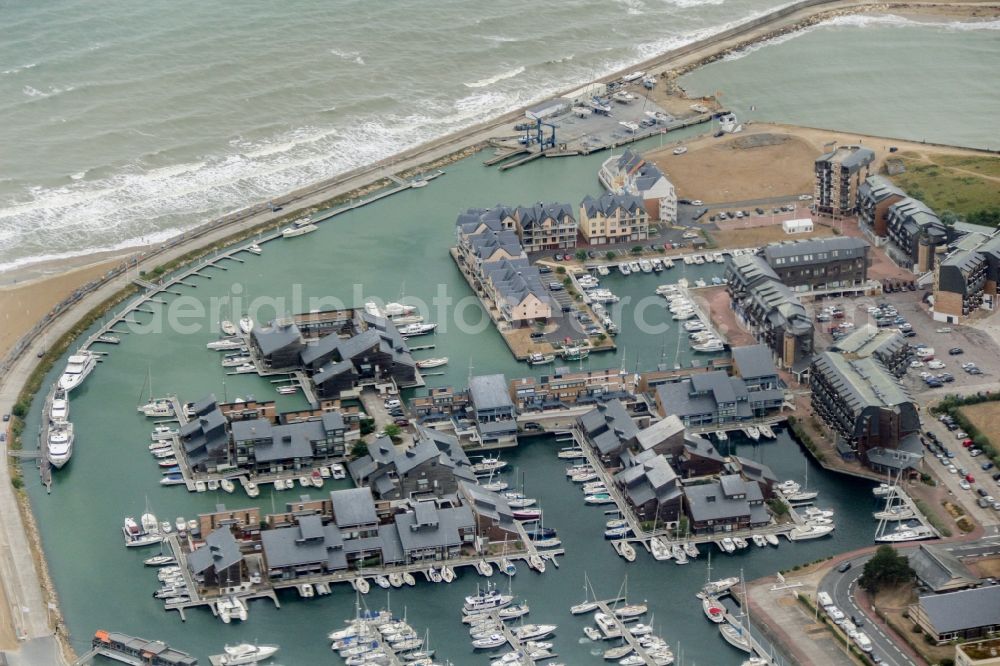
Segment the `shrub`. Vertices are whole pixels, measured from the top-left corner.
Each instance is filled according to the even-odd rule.
[[[605,257],[608,260],[613,260],[616,256],[616,255],[613,251],[610,251],[606,252]]]

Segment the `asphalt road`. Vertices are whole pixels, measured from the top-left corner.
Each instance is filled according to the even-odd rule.
[[[872,555],[866,554],[849,560],[853,566],[847,571],[842,573],[835,569],[825,576],[820,583],[819,591],[826,592],[830,595],[834,603],[845,615],[848,619],[852,616],[864,617],[864,626],[859,629],[869,636],[873,644],[872,656],[877,655],[889,666],[912,666],[915,662],[897,647],[896,643],[873,620],[867,609],[863,610],[855,601],[854,594],[857,584],[857,579],[862,575],[864,564]]]

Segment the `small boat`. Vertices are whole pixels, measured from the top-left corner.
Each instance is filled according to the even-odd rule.
[[[138,411],[148,417],[157,418],[164,418],[172,416],[174,411],[172,403],[166,399],[153,399],[146,403],[137,407]]]
[[[750,425],[743,429],[743,431],[751,440],[758,441],[760,438],[760,430],[755,426]]]
[[[451,583],[455,578],[455,573],[453,569],[447,565],[443,565],[441,569],[441,580],[446,583]]]
[[[556,456],[561,459],[577,459],[584,458],[585,455],[582,449],[578,447],[569,447],[561,449]]]
[[[334,480],[341,480],[346,478],[346,471],[344,467],[341,463],[334,463],[331,467],[331,475]]]
[[[557,625],[551,624],[525,624],[512,629],[511,632],[519,641],[526,641],[540,639],[550,635],[557,629]]]
[[[678,545],[672,545],[672,553],[676,564],[681,565],[688,563],[687,556],[682,546]]]
[[[294,222],[293,225],[283,230],[282,233],[283,238],[291,238],[301,236],[313,232],[319,228],[313,224],[310,217],[306,217]]]
[[[247,247],[247,251],[255,255],[262,255],[262,249],[260,245],[255,243]]]
[[[584,483],[592,481],[599,478],[599,476],[596,471],[583,471],[570,476],[570,480],[576,483]]]
[[[435,323],[411,323],[399,329],[399,333],[406,338],[424,335],[431,333],[439,326]]]
[[[303,475],[298,478],[299,484],[301,488],[307,488],[312,486],[311,477]]]
[[[617,647],[608,649],[604,651],[602,656],[606,660],[614,661],[622,658],[632,653],[634,649],[631,644],[625,643],[625,644]]]
[[[425,572],[425,576],[429,582],[436,583],[442,582],[442,578],[439,571],[433,567],[432,567]]]
[[[363,577],[360,577],[353,579],[352,584],[355,590],[362,594],[367,594],[370,590],[370,585],[367,580]]]
[[[208,491],[217,491],[219,488],[219,481],[216,479],[209,479],[206,484]]]
[[[237,335],[237,330],[235,325],[231,321],[227,320],[223,320],[220,324],[220,327],[224,335],[231,337]]]
[[[729,537],[724,537],[721,542],[718,542],[723,550],[728,554],[734,553],[736,549],[736,545],[733,539]]]
[[[508,463],[497,458],[485,457],[478,462],[470,466],[471,471],[478,476],[483,475],[490,475],[505,468],[508,464]]]
[[[614,610],[614,615],[620,619],[624,619],[638,617],[644,614],[648,611],[648,606],[645,604],[629,604]]]
[[[675,265],[672,259],[668,258],[663,260],[663,264],[665,269],[672,269]]]
[[[753,534],[752,539],[753,543],[758,547],[767,547],[767,542],[763,535],[757,534]]]
[[[387,589],[391,586],[389,580],[389,578],[383,575],[376,575],[373,579],[376,585],[383,589]]]
[[[448,364],[448,357],[442,357],[440,358],[432,358],[419,361],[416,362],[416,366],[422,369],[426,369],[438,367]]]
[[[258,496],[260,492],[259,488],[255,482],[249,482],[249,481],[245,483],[245,490],[249,498],[254,498]]]
[[[633,532],[631,528],[627,526],[622,526],[613,528],[609,528],[604,531],[604,538],[607,540],[615,540],[627,538],[633,536]],[[656,551],[656,547],[653,545],[654,558]]]
[[[591,349],[584,347],[580,347],[574,346],[572,347],[567,347],[562,349],[562,356],[564,361],[574,361],[586,359],[589,355]]]
[[[412,574],[408,572],[404,572],[402,575],[403,581],[406,585],[411,587],[416,585],[416,581]]]
[[[492,566],[489,562],[485,560],[480,560],[476,565],[477,572],[481,575],[485,577],[491,577],[494,571]]]
[[[627,263],[622,263],[618,265],[618,267],[621,274],[627,276],[631,274],[631,269]]]
[[[160,484],[165,486],[174,485],[181,485],[185,483],[183,476],[179,473],[172,473],[165,476],[160,480]]]
[[[720,624],[720,631],[724,639],[731,645],[736,648],[745,652],[751,652],[751,647],[749,637],[747,633],[743,627],[726,622]]]
[[[260,645],[243,643],[233,646],[225,645],[223,654],[212,656],[212,661],[220,666],[235,666],[258,663],[269,658],[279,651],[279,647],[275,645]]]
[[[611,542],[616,552],[624,559],[629,562],[635,561],[636,557],[635,549],[627,541],[621,540]]]
[[[728,441],[728,435],[726,431],[722,430],[719,430],[715,432],[716,439],[720,442]]]
[[[238,338],[226,338],[207,343],[206,346],[209,350],[220,351],[245,350],[244,342]]]
[[[545,565],[544,561],[540,556],[536,555],[530,555],[528,558],[528,567],[534,569],[540,573],[544,573],[545,569]]]
[[[156,567],[176,566],[177,560],[172,556],[162,554],[146,558],[143,562],[145,566]]]
[[[299,389],[299,385],[289,384],[287,385],[279,386],[276,390],[278,394],[285,395],[289,395],[296,394]]]
[[[688,148],[684,146],[678,146],[672,151],[674,156],[675,155],[682,155],[687,153],[688,152]]]
[[[683,546],[685,553],[688,557],[693,558],[698,557],[700,554],[696,544],[693,542],[686,542]]]
[[[777,547],[779,543],[777,536],[773,534],[765,534],[764,537],[767,543],[772,546]]]
[[[96,339],[96,341],[108,344],[113,344],[115,345],[120,344],[121,340],[120,337],[111,333],[106,333],[99,335]]]
[[[749,544],[748,544],[747,540],[741,537],[733,537],[733,541],[737,548],[741,550],[747,548]]]
[[[387,580],[391,587],[396,588],[400,588],[403,584],[403,580],[402,576],[398,573],[392,573],[388,575]],[[376,584],[378,581],[376,578]]]
[[[232,480],[224,478],[219,480],[219,484],[222,489],[223,490],[228,493],[233,493],[235,489],[235,485]]]
[[[630,261],[629,264],[629,268],[632,273],[640,273],[641,269],[638,261]]]
[[[316,488],[322,488],[324,484],[323,478],[319,470],[315,469],[311,472],[310,478],[312,485]]]
[[[531,541],[537,549],[551,549],[561,547],[561,540],[555,537],[548,537],[546,538]],[[558,563],[553,559],[553,562],[558,569]]]
[[[650,547],[651,553],[655,560],[660,561],[665,561],[673,558],[673,550],[665,543],[661,537],[653,537],[650,541]]]
[[[509,484],[502,480],[494,481],[480,484],[483,489],[493,492],[499,492],[507,490],[509,488]]]
[[[719,601],[714,597],[710,595],[704,595],[702,602],[703,611],[706,617],[713,623],[720,624],[725,621],[725,617],[726,613],[725,609]]]
[[[497,634],[495,633],[483,638],[480,638],[472,641],[473,648],[478,649],[490,649],[498,647],[506,643],[506,638],[501,634]]]
[[[614,503],[614,500],[610,494],[606,493],[595,493],[597,494],[587,495],[584,499],[585,503],[593,505],[602,505]]]
[[[651,262],[645,259],[639,261],[640,270],[644,273],[649,273],[653,270]]]
[[[515,520],[524,522],[525,521],[532,521],[537,520],[541,517],[542,513],[541,509],[534,507],[525,507],[512,510],[512,515]]]
[[[830,525],[806,525],[793,528],[787,535],[787,538],[792,541],[806,540],[823,537],[833,532],[834,527]],[[891,539],[894,540],[904,540],[902,539]],[[880,539],[875,540],[880,542]]]
[[[517,573],[516,566],[510,560],[505,557],[502,557],[499,563],[499,568],[501,572],[509,577],[511,577]]]

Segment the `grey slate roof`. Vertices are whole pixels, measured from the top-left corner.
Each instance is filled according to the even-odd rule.
[[[631,194],[620,194],[607,192],[596,199],[589,195],[584,198],[581,204],[588,217],[602,216],[607,217],[613,217],[620,209],[623,216],[629,216],[645,210],[642,201],[638,196]]]
[[[872,175],[865,179],[859,187],[859,198],[864,198],[874,203],[878,203],[892,196],[906,197],[906,193],[885,178],[879,175]]]
[[[850,361],[840,354],[832,352],[823,352],[816,357],[813,366],[814,372],[820,372],[837,388],[838,392],[858,414],[868,406],[883,407],[891,407],[914,402],[906,390],[898,381],[880,362],[873,358],[863,358]]]
[[[582,415],[578,420],[582,429],[595,448],[602,454],[607,454],[628,445],[638,434],[639,430],[619,399],[615,399],[606,402],[597,404],[595,408]]]
[[[230,428],[234,442],[239,442],[264,439],[271,439],[273,435],[273,428],[271,422],[265,418],[258,418],[250,420],[240,420],[234,421],[230,424]]]
[[[188,557],[188,568],[192,574],[203,574],[210,569],[218,573],[240,562],[242,558],[239,545],[228,527],[219,527],[208,534],[203,545],[190,553]]]
[[[487,231],[466,237],[472,254],[481,260],[487,259],[499,250],[503,250],[513,257],[524,257],[525,253],[515,232],[511,230],[502,230],[498,231]]]
[[[333,490],[330,494],[336,525],[341,528],[346,528],[377,523],[377,515],[375,509],[374,500],[370,489],[365,487],[351,489]]]
[[[955,632],[979,627],[1000,625],[1000,584],[983,587],[920,597],[919,602],[932,626],[940,634]]]
[[[295,322],[283,325],[277,324],[267,327],[255,327],[251,332],[252,337],[263,355],[267,356],[290,345],[302,344],[302,336]]]
[[[258,462],[265,462],[295,458],[309,458],[313,456],[313,449],[312,442],[323,440],[327,437],[321,421],[311,420],[276,426],[272,427],[272,437],[270,441],[261,443],[256,446],[254,455]]]
[[[646,428],[640,430],[636,436],[636,440],[641,450],[648,450],[653,448],[662,442],[676,435],[684,432],[685,427],[679,418],[675,415],[669,415],[665,418],[660,420]]]
[[[474,481],[460,481],[458,487],[476,513],[495,522],[497,526],[508,531],[516,531],[512,512],[508,500],[503,496],[485,489]]]
[[[550,203],[540,202],[531,206],[518,206],[515,210],[515,214],[522,228],[529,228],[541,225],[544,221],[551,219],[562,225],[563,217],[568,217],[570,221],[575,222],[572,206],[566,203]]]
[[[836,163],[845,168],[852,173],[873,162],[875,158],[874,152],[867,148],[855,145],[853,146],[838,146],[836,149],[817,158],[815,162],[831,162]]]
[[[318,359],[328,354],[335,352],[339,347],[341,341],[338,335],[334,333],[322,337],[318,340],[307,345],[304,348],[300,353],[300,357],[304,365],[310,365]]]
[[[473,406],[477,410],[513,409],[514,405],[508,392],[506,377],[502,374],[471,376],[469,385]]]
[[[421,524],[416,513],[408,512],[395,515],[395,523],[404,553],[429,548],[443,548],[462,545],[462,539],[459,533],[459,529],[471,529],[475,527],[472,511],[466,506],[436,509],[436,524]]]
[[[864,324],[847,336],[833,343],[830,349],[863,357],[871,356],[876,353],[893,354],[906,344],[905,339],[896,331],[892,329],[879,329],[871,324]]]
[[[689,486],[685,487],[685,494],[692,519],[696,522],[714,521],[726,519],[731,519],[750,515],[749,492],[752,486],[756,486],[759,495],[759,486],[754,482],[747,482],[748,497],[737,499],[726,496],[719,481],[714,480],[710,483]]]
[[[626,468],[615,474],[615,479],[624,486],[625,493],[635,505],[642,505],[654,499],[660,504],[680,498],[682,494],[677,475],[663,455],[653,457],[637,465]]]
[[[978,585],[980,580],[964,563],[951,553],[943,548],[928,544],[922,544],[916,552],[912,552],[908,557],[910,567],[915,571],[918,578],[934,592],[939,592],[948,588],[967,587]]]
[[[714,460],[722,464],[726,459],[720,454],[711,441],[702,436],[689,433],[685,435],[685,450],[700,457]]]
[[[312,377],[313,382],[318,386],[323,384],[328,381],[344,374],[354,372],[354,367],[351,361],[346,360],[337,362],[331,361],[322,366]]]
[[[266,530],[262,530],[260,534],[263,551],[269,567],[274,568],[281,568],[320,563],[324,563],[329,570],[345,569],[347,565],[343,539],[339,529],[333,524],[324,525],[318,532],[313,526],[304,531],[301,523],[292,526]]]
[[[866,451],[866,457],[871,464],[898,470],[917,469],[922,458],[922,454],[894,449],[888,449],[881,447],[876,447]]]
[[[215,394],[210,394],[192,403],[191,408],[194,413],[199,416],[203,415],[208,412],[213,410],[217,404],[217,400]]]
[[[550,302],[549,294],[544,286],[537,268],[531,265],[528,259],[524,258],[517,259],[503,259],[483,265],[482,272],[484,277],[493,287],[499,298],[503,298],[503,305],[515,306],[522,303],[530,293],[544,303]]]
[[[800,265],[823,264],[829,261],[827,254],[837,250],[839,258],[862,257],[869,245],[864,239],[846,236],[828,238],[806,239],[769,244],[763,249],[764,257],[769,265],[774,266],[776,259],[783,258],[786,265]]]
[[[763,344],[732,347],[732,355],[740,376],[746,379],[754,379],[765,377],[776,376],[777,372],[770,349]]]

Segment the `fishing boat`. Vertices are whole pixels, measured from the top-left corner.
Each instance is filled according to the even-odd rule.
[[[432,358],[419,361],[416,362],[416,366],[422,369],[426,369],[438,367],[448,364],[448,357],[442,357],[440,358]]]
[[[539,365],[551,363],[555,361],[555,355],[551,354],[531,353],[528,358],[527,361],[529,365]]]
[[[231,321],[227,320],[222,320],[220,323],[220,328],[224,335],[231,337],[237,335],[237,330],[235,325]]]
[[[613,541],[611,542],[616,552],[624,559],[629,562],[635,561],[636,557],[635,549],[627,541],[621,540]]]
[[[224,645],[224,652],[220,655],[215,655],[209,659],[221,666],[235,666],[258,663],[269,658],[279,651],[279,646],[273,645],[259,645],[247,643],[242,643],[234,646]]]
[[[296,221],[289,227],[285,228],[282,232],[283,238],[292,238],[304,235],[312,232],[318,229],[318,228],[312,221],[310,217],[305,217]]]
[[[96,366],[98,358],[95,353],[85,349],[81,349],[75,354],[70,356],[67,361],[67,365],[63,373],[60,377],[57,383],[58,388],[66,393],[81,385],[83,382]]]
[[[586,359],[589,356],[590,348],[574,346],[563,348],[562,353],[563,360],[568,361],[574,361]]]
[[[464,597],[463,613],[467,615],[494,611],[509,606],[513,600],[513,595],[504,595],[497,591],[496,586],[488,583],[485,589],[479,589],[477,586],[477,594]]]

